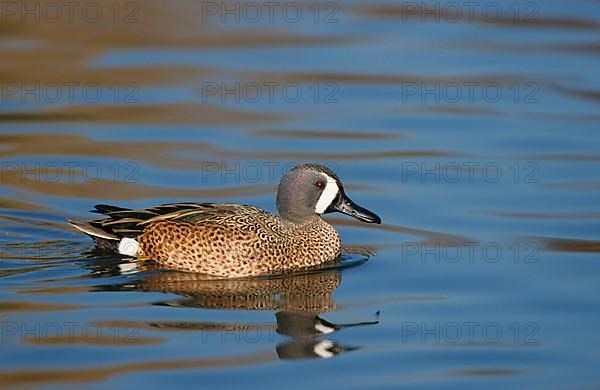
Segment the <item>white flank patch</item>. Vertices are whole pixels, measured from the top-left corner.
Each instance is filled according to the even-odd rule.
[[[327,184],[321,195],[315,207],[315,211],[317,214],[321,214],[325,212],[325,211],[331,204],[338,194],[339,191],[337,183],[334,179],[327,175],[323,174],[327,179]]]
[[[330,358],[336,355],[332,352],[328,350],[330,348],[334,346],[333,342],[329,340],[323,340],[316,344],[313,348],[315,354],[322,358]]]
[[[119,245],[118,250],[120,254],[130,256],[135,256],[139,250],[139,244],[135,239],[129,238],[123,238],[119,243]]]
[[[321,323],[317,322],[314,326],[315,330],[323,334],[329,334],[335,331],[335,328],[331,327],[329,327]]]

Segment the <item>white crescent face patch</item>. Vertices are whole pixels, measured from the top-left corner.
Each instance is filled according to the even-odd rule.
[[[315,213],[319,214],[323,214],[337,196],[339,192],[339,189],[336,180],[330,177],[329,175],[322,173],[322,174],[326,179],[326,186],[323,191],[315,207]]]

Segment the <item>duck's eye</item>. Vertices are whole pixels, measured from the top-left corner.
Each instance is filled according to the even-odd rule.
[[[316,188],[321,189],[319,190],[323,190],[325,187],[325,183],[320,181],[314,184]]]

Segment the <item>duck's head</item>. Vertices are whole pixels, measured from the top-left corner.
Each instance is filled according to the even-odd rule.
[[[279,214],[282,218],[295,222],[302,222],[313,216],[337,211],[368,223],[381,223],[381,219],[374,213],[356,204],[346,195],[341,181],[333,171],[326,167],[313,163],[296,165],[282,178],[278,188],[276,202]]]

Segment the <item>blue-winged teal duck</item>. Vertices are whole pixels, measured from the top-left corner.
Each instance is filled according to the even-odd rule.
[[[355,204],[345,193],[341,182],[334,172],[323,166],[315,164],[301,164],[288,171],[281,181],[277,191],[276,203],[279,215],[273,215],[256,207],[238,204],[192,203],[166,204],[147,209],[135,210],[98,204],[93,212],[104,214],[107,218],[85,222],[68,221],[74,226],[94,239],[98,247],[115,251],[123,255],[152,260],[166,268],[229,277],[236,277],[278,273],[314,266],[338,258],[341,250],[340,238],[333,226],[321,219],[321,214],[337,211],[369,223],[381,223],[380,218],[374,213]]]

